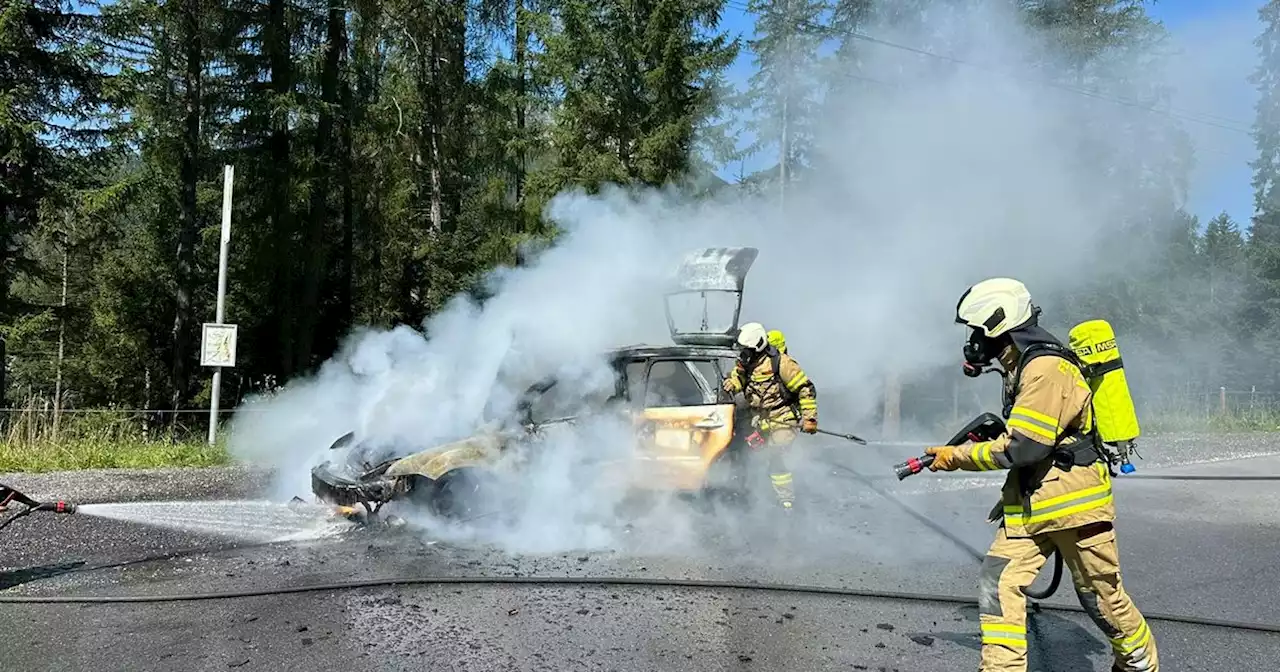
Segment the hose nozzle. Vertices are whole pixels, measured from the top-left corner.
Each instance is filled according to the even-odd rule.
[[[74,504],[60,500],[55,502],[43,502],[32,508],[38,511],[48,511],[56,513],[63,513],[68,514],[76,512],[77,508]]]
[[[900,481],[923,470],[933,463],[936,458],[932,455],[925,455],[923,456],[911,458],[904,462],[894,466],[895,473]]]

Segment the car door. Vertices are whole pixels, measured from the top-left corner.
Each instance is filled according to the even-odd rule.
[[[732,405],[719,403],[719,381],[712,363],[675,358],[657,358],[647,364],[637,430],[637,474],[642,474],[640,486],[656,489],[694,490],[701,487],[708,467],[730,441],[732,430]],[[634,390],[631,401],[636,402]],[[629,381],[632,390],[637,386]]]

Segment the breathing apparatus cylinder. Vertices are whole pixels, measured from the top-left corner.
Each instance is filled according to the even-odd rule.
[[[1132,473],[1135,469],[1128,459],[1130,444],[1141,435],[1139,423],[1112,325],[1105,320],[1095,319],[1078,324],[1069,331],[1069,345],[1085,365],[1084,375],[1093,393],[1093,411],[1096,428],[1102,441],[1110,445],[1120,445],[1121,473]]]

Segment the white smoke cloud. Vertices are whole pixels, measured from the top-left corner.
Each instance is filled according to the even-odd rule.
[[[876,410],[883,374],[891,369],[906,379],[956,363],[963,334],[952,322],[956,300],[965,287],[988,276],[1014,276],[1026,281],[1035,297],[1060,293],[1119,264],[1141,264],[1146,250],[1108,248],[1110,230],[1156,205],[1135,167],[1157,167],[1176,156],[1174,141],[1148,113],[1038,84],[1054,73],[1053,59],[997,3],[905,33],[868,30],[906,44],[948,44],[973,63],[1000,63],[1004,72],[943,62],[868,44],[861,73],[890,85],[866,84],[817,139],[821,171],[805,174],[781,208],[774,194],[695,201],[668,190],[605,189],[596,195],[570,190],[551,201],[545,215],[566,233],[528,267],[496,270],[489,279],[496,294],[482,306],[461,296],[425,324],[425,334],[406,328],[357,331],[317,375],[248,405],[233,425],[231,445],[235,455],[279,468],[279,495],[307,494],[310,467],[335,456],[325,448],[347,430],[402,453],[469,435],[491,417],[501,417],[528,383],[552,373],[579,382],[585,395],[610,384],[601,352],[627,343],[668,343],[660,286],[684,253],[702,246],[755,246],[761,253],[746,282],[743,319],[786,331],[790,350],[818,386],[822,426],[855,433]],[[520,503],[493,538],[509,549],[526,551],[608,546],[617,543],[619,492],[596,487],[594,474],[601,449],[626,457],[629,426],[600,424],[539,447],[531,462],[503,483]],[[664,525],[689,530],[668,501],[658,509]],[[1124,147],[1125,167],[1101,161],[1098,148]],[[1132,62],[1122,62],[1137,83],[1143,70]]]

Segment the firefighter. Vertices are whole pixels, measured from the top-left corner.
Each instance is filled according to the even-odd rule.
[[[769,343],[768,334],[760,323],[748,323],[741,328],[737,339],[742,351],[733,371],[723,382],[723,389],[730,394],[742,392],[753,412],[753,425],[763,434],[768,454],[770,475],[773,488],[782,508],[790,512],[794,503],[792,475],[787,467],[784,453],[794,440],[796,428],[811,435],[818,430],[816,388],[795,360]]]
[[[1003,519],[982,565],[980,584],[981,671],[1027,671],[1026,598],[1022,590],[1031,585],[1050,554],[1056,549],[1070,570],[1080,604],[1112,644],[1115,672],[1159,671],[1156,642],[1144,618],[1122,586],[1109,467],[1099,448],[1090,391],[1074,353],[1038,324],[1039,308],[1032,305],[1028,289],[1018,280],[995,277],[972,286],[960,297],[955,321],[971,329],[964,351],[964,371],[972,378],[995,359],[1004,378],[1006,431],[994,441],[928,448],[927,453],[936,456],[930,470],[1009,470],[1000,501],[989,520]]]
[[[787,354],[786,342],[784,334],[779,330],[769,330],[767,333],[767,339],[770,345],[776,348],[780,353]]]

